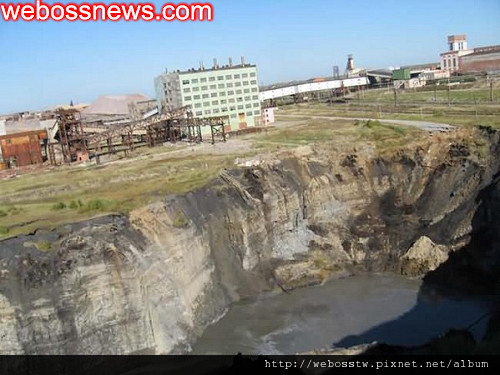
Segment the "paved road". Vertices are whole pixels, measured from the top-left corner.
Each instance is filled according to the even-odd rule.
[[[301,118],[308,117],[315,119],[330,119],[334,120],[338,119],[349,120],[357,120],[366,121],[370,120],[375,121],[380,121],[381,123],[385,123],[401,125],[410,126],[416,127],[426,131],[433,132],[437,132],[450,131],[456,128],[450,124],[436,123],[425,121],[408,120],[392,119],[377,119],[373,118],[351,117],[320,116],[295,115],[288,114],[284,115],[280,114],[279,117],[297,117]]]

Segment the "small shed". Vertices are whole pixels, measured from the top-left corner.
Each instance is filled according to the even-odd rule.
[[[411,78],[411,70],[408,68],[400,68],[402,69],[397,69],[392,71],[392,79],[395,80],[407,80]]]
[[[46,144],[47,136],[47,131],[43,129],[4,135],[0,136],[0,163],[5,167],[11,168],[18,166],[24,166],[43,163],[44,159],[42,152],[42,145]]]

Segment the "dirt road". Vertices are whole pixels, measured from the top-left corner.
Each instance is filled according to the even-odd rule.
[[[290,114],[282,115],[280,113],[280,118],[302,118],[306,117],[314,119],[349,120],[354,120],[367,121],[369,120],[392,124],[409,126],[416,127],[426,131],[433,132],[437,132],[450,131],[454,129],[454,126],[447,124],[424,121],[393,119],[377,119],[373,118],[351,117],[322,116],[309,116],[301,114],[299,115],[294,115]]]

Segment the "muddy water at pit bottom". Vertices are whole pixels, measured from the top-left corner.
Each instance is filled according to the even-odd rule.
[[[452,328],[465,328],[487,312],[490,306],[487,298],[476,298],[466,297],[457,299],[423,296],[418,294],[422,280],[413,280],[391,274],[359,275],[293,291],[289,294],[281,293],[269,293],[233,304],[219,321],[208,327],[192,348],[191,354],[234,354],[240,352],[246,354],[293,354],[318,348],[343,347],[376,341],[394,345],[420,345]],[[477,339],[481,338],[486,328],[486,319],[473,327],[472,332]]]

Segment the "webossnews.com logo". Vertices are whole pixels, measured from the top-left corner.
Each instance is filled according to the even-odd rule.
[[[41,0],[37,0],[33,3],[25,3],[21,4],[7,3],[0,3],[0,13],[4,21],[46,21],[50,20],[57,21],[118,21],[122,20],[127,21],[213,21],[213,6],[209,3],[181,3],[177,4],[169,3],[164,4],[158,12],[153,3],[112,3],[108,4],[100,3],[83,3],[77,4],[73,3],[63,4],[59,3],[49,4],[45,3]]]

